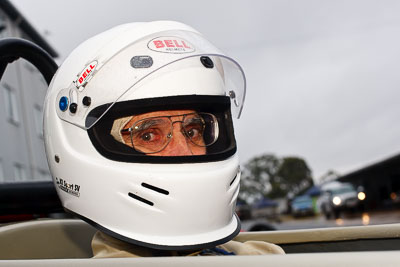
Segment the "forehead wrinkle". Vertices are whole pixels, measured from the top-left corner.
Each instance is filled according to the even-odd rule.
[[[193,110],[174,110],[170,111],[158,111],[145,113],[132,116],[131,120],[127,123],[125,127],[131,127],[136,123],[142,120],[156,118],[165,117],[170,118],[171,121],[179,120],[183,120],[182,119],[184,115],[193,114],[197,114],[197,112]],[[174,119],[172,118],[177,118],[175,117],[179,117],[179,119]]]
[[[144,119],[143,123],[142,121],[141,123],[140,121],[134,123],[133,131],[140,131],[145,130],[155,125],[160,124],[164,122],[165,121],[159,118],[157,119],[158,118],[151,119],[151,118],[149,119]],[[138,123],[139,122],[139,124],[137,125],[134,124]]]
[[[133,116],[133,119],[136,119],[136,121],[144,119],[156,117],[171,116],[181,115],[186,114],[195,113],[195,111],[193,110],[189,110],[183,109],[185,110],[165,110],[149,112],[144,113]]]

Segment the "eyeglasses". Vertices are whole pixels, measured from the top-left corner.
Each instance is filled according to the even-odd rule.
[[[136,150],[149,154],[160,152],[168,145],[172,138],[173,126],[174,123],[181,123],[181,132],[186,139],[190,141],[191,144],[202,147],[206,147],[215,143],[218,138],[219,132],[218,122],[214,114],[198,112],[200,113],[192,113],[169,116],[160,116],[143,119],[136,122],[129,128],[121,130],[122,135],[126,134],[130,135],[131,146]],[[183,120],[171,120],[175,117],[181,117]]]

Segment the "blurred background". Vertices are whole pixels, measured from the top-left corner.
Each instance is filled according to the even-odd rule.
[[[243,230],[262,230],[375,224],[400,222],[400,126],[398,122],[400,90],[399,85],[400,37],[398,33],[400,26],[400,1],[345,0],[333,1],[306,0],[302,1],[263,0],[245,1],[215,1],[207,0],[192,2],[180,0],[131,1],[127,0],[100,1],[0,0],[0,37],[18,37],[33,41],[49,52],[59,65],[79,43],[94,35],[119,24],[138,21],[167,20],[181,21],[197,29],[223,51],[241,64],[247,76],[247,92],[245,106],[240,120],[235,121],[235,129],[242,166],[242,182],[237,211],[243,221]],[[0,187],[0,221],[39,217],[60,212],[51,184],[43,147],[42,110],[46,87],[45,81],[33,66],[23,60],[10,64],[1,81],[0,106]],[[28,209],[22,202],[28,200],[33,205]],[[42,192],[43,201],[38,201],[37,192]]]

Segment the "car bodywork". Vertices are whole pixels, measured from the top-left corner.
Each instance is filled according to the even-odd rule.
[[[315,229],[240,233],[234,240],[242,242],[250,240],[266,241],[280,245],[285,251],[287,255],[276,255],[220,257],[216,256],[200,257],[164,257],[104,259],[91,259],[92,255],[90,244],[93,235],[96,231],[93,227],[80,220],[72,219],[51,219],[47,220],[38,220],[8,225],[0,227],[0,266],[69,266],[73,265],[86,266],[184,266],[236,266],[250,265],[251,266],[346,266],[350,264],[354,266],[398,266],[398,257],[400,250],[400,224]]]

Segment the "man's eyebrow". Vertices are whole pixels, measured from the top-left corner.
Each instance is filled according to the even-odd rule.
[[[193,117],[186,120],[188,121],[184,124],[187,125],[194,123],[203,124],[204,122],[204,120],[199,116],[195,116],[197,117]]]
[[[133,124],[140,123],[134,127],[132,127],[126,128],[121,130],[121,132],[135,132],[145,130],[149,128],[157,123],[157,120],[148,120],[144,119],[142,123],[140,125],[141,120],[138,121]],[[160,121],[159,119],[158,121]]]
[[[139,124],[135,125],[135,127],[131,127],[133,133],[140,131],[146,130],[147,129],[153,126],[163,122],[163,120],[161,119],[144,119],[144,121],[140,123],[141,122],[139,121],[135,123],[135,124],[139,122]]]

